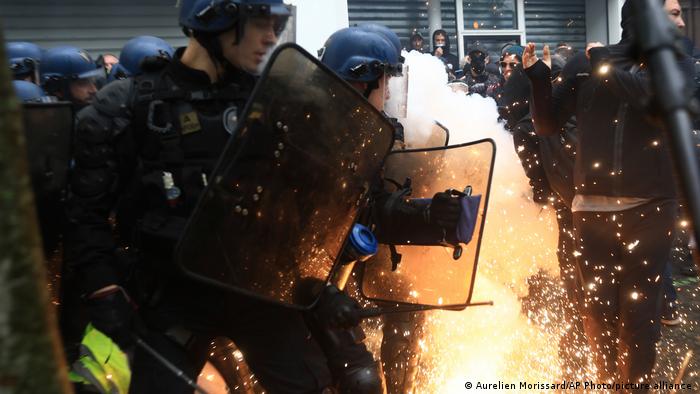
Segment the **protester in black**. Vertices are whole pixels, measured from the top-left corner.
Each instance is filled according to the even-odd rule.
[[[574,174],[575,195],[572,202],[580,294],[579,306],[600,379],[633,382],[648,380],[655,362],[655,344],[659,337],[659,307],[662,294],[661,277],[664,265],[670,253],[672,232],[677,205],[668,142],[656,123],[651,122],[645,107],[650,97],[648,74],[632,57],[632,45],[634,34],[631,2],[627,1],[622,10],[623,41],[616,45],[589,49],[591,73],[566,79],[552,91],[549,49],[545,48],[542,61],[536,58],[534,44],[529,45],[523,57],[527,73],[533,83],[533,114],[537,135],[551,135],[560,133],[565,123],[575,114],[578,124],[579,136]]]

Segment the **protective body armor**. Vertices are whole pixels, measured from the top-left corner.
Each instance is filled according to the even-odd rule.
[[[83,293],[89,293],[110,283],[123,283],[130,271],[114,260],[114,246],[129,246],[130,251],[141,251],[139,271],[154,271],[143,264],[170,264],[174,246],[230,135],[229,130],[235,130],[236,119],[255,83],[254,77],[243,73],[233,75],[225,82],[212,86],[205,73],[187,68],[176,60],[155,71],[133,78],[112,82],[98,92],[93,103],[78,114],[76,123],[75,164],[71,178],[71,202],[68,207],[70,226],[69,236],[74,239],[67,251],[74,267],[85,266],[80,271]],[[116,212],[118,244],[114,244],[112,231],[107,229],[105,218],[112,209]],[[164,272],[175,272],[174,266],[167,266]]]
[[[234,84],[221,89],[191,91],[180,87],[166,71],[135,78],[136,98],[134,107],[136,123],[132,140],[139,149],[135,151],[136,175],[125,200],[120,203],[118,211],[118,220],[121,236],[131,235],[131,243],[146,253],[153,251],[162,257],[163,247],[172,250],[180,235],[186,221],[194,208],[223,149],[236,126],[238,114],[246,103],[249,92],[244,92]]]

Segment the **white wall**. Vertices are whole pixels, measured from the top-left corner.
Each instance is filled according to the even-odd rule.
[[[585,2],[586,6],[586,42],[600,42],[606,44],[608,43],[608,6],[606,0],[588,0]]]
[[[620,24],[621,22],[621,9],[624,4],[624,0],[608,0],[608,33],[609,43],[612,44],[619,42],[621,38],[622,29]]]
[[[286,2],[296,6],[296,42],[311,54],[316,55],[318,49],[322,47],[328,37],[334,32],[349,25],[348,14],[347,0],[287,0]]]
[[[605,44],[616,44],[621,38],[621,28],[620,24],[621,18],[621,9],[625,0],[586,0],[586,34],[588,42],[601,42]]]

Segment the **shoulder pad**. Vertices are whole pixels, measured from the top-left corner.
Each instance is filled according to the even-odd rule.
[[[98,91],[92,103],[93,107],[102,114],[109,117],[130,117],[132,104],[134,100],[134,83],[132,78],[122,80],[118,80],[110,83]]]

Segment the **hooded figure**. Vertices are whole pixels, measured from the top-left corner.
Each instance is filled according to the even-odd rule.
[[[501,78],[497,75],[489,73],[486,69],[488,53],[486,50],[479,47],[475,47],[468,54],[469,63],[465,64],[463,81],[470,87],[470,93],[477,93],[483,96],[496,97],[500,93],[501,85]]]
[[[449,37],[446,31],[442,29],[434,31],[432,38],[433,46],[433,55],[440,58],[446,65],[449,70],[452,74],[459,69],[459,58],[450,52],[450,42]]]
[[[417,32],[411,36],[411,45],[410,50],[415,50],[421,53],[425,53],[424,44],[424,40],[421,34]]]

